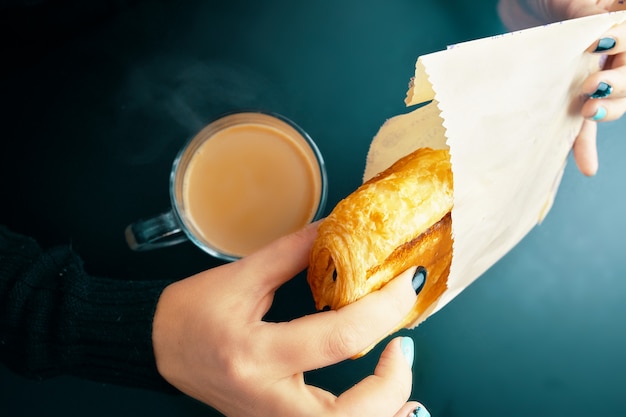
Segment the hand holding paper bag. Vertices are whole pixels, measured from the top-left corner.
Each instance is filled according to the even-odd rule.
[[[452,212],[454,249],[447,290],[433,308],[433,313],[444,306],[516,245],[549,211],[563,173],[568,154],[584,120],[581,110],[587,98],[580,90],[583,81],[601,68],[599,56],[586,52],[588,47],[611,28],[626,21],[626,11],[592,16],[452,46],[448,50],[420,57],[417,61],[415,79],[405,102],[412,105],[434,100],[425,107],[387,121],[372,143],[365,174],[367,179],[388,163],[385,156],[406,154],[432,138],[435,146],[441,146],[443,129],[450,150],[454,180],[454,208]]]
[[[606,54],[607,59],[601,71],[590,74],[588,78],[581,83],[581,92],[591,97],[581,109],[581,113],[586,119],[582,125],[573,147],[575,160],[581,172],[586,175],[594,175],[598,168],[598,158],[596,145],[597,127],[596,122],[612,121],[622,117],[626,111],[626,23],[611,28],[596,39],[587,50],[591,53]],[[523,0],[500,0],[498,10],[502,20],[510,30],[514,30],[542,24],[626,9],[626,0],[604,0],[600,1],[590,0],[537,0],[533,1]]]
[[[615,120],[623,116],[626,111],[626,24],[622,23],[602,35],[598,41],[594,43],[590,49],[593,52],[606,54],[606,60],[601,71],[591,74],[583,83],[582,91],[591,97],[582,107],[581,114],[586,118],[574,145],[574,157],[579,168],[585,175],[592,175],[596,173],[598,165],[598,159],[596,147],[597,124],[594,122],[602,122]]]
[[[422,306],[411,324],[416,325],[444,306],[514,247],[549,211],[562,176],[567,157],[584,121],[581,111],[589,97],[580,91],[583,81],[600,70],[600,56],[588,53],[586,48],[613,26],[626,21],[626,11],[583,18],[451,46],[447,50],[419,57],[416,72],[406,99],[407,105],[430,103],[409,113],[392,118],[383,125],[371,145],[364,176],[366,182],[400,159],[420,148],[449,149],[453,178],[452,235],[454,243],[447,285],[439,297]],[[336,294],[328,296],[329,292],[346,290],[347,285],[361,286],[363,280],[373,276],[382,265],[369,267],[366,277],[347,282],[338,274],[324,281],[323,288],[312,287],[316,301],[326,293],[326,299],[342,298]],[[318,263],[324,272],[330,264],[315,255],[333,250],[329,247],[312,251],[311,265]],[[335,254],[368,265],[358,254],[369,256],[362,248],[351,254]],[[388,239],[390,232],[377,237],[379,227],[374,227],[367,242]],[[379,199],[368,198],[364,212],[383,213],[371,208]],[[310,283],[321,279],[310,272]],[[389,212],[389,218],[402,214]],[[412,224],[397,227],[410,229]],[[394,210],[403,210],[399,204]],[[346,206],[340,203],[336,209]]]
[[[454,252],[447,292],[440,299],[435,311],[441,308],[502,257],[526,235],[548,212],[559,184],[568,154],[584,120],[580,111],[587,98],[580,93],[581,82],[599,69],[599,57],[585,52],[589,46],[614,25],[626,22],[626,12],[621,12],[587,17],[455,46],[446,51],[425,56],[418,60],[414,85],[407,97],[407,104],[415,104],[434,98],[432,105],[440,109],[447,143],[450,147],[455,190],[453,217]],[[375,138],[371,152],[381,153]]]

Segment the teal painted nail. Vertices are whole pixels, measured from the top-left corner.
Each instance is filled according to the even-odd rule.
[[[419,294],[423,288],[424,287],[427,275],[427,271],[425,267],[421,266],[419,266],[416,270],[413,277],[412,281],[413,289],[415,290],[416,294]]]
[[[418,406],[417,408],[410,413],[408,417],[431,417],[430,413],[426,409],[426,408],[422,406]]]
[[[615,47],[616,43],[616,40],[612,38],[608,37],[604,38],[601,38],[598,42],[598,44],[594,52],[599,53],[607,51]]]
[[[594,116],[592,118],[593,121],[599,121],[603,119],[607,116],[607,110],[603,107],[599,107],[596,112]]]
[[[402,352],[406,360],[410,367],[414,366],[413,365],[414,359],[414,342],[412,338],[408,337],[403,337],[401,341],[401,346]]]
[[[608,97],[612,92],[613,90],[612,86],[604,82],[600,82],[595,92],[590,95],[589,97],[593,99],[599,99]]]

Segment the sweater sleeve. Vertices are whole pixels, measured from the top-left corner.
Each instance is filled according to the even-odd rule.
[[[92,277],[85,272],[80,258],[68,247],[58,247],[45,251],[32,239],[13,233],[0,225],[0,360],[9,368],[22,375],[33,378],[46,378],[62,374],[73,375],[99,381],[171,392],[177,391],[158,374],[152,346],[152,320],[160,294],[171,281],[129,281]]]

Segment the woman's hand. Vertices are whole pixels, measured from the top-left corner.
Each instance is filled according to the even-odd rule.
[[[598,158],[596,142],[597,132],[597,122],[613,121],[623,116],[626,111],[626,22],[611,29],[605,33],[589,48],[588,52],[606,55],[606,60],[602,70],[591,75],[583,82],[582,93],[590,97],[582,107],[581,113],[586,119],[580,132],[574,144],[574,157],[580,171],[586,175],[594,175],[598,168]],[[580,1],[558,1],[554,3],[565,3],[560,7],[565,18],[575,18],[598,13],[605,13],[615,7],[615,1]]]
[[[426,409],[414,402],[406,403],[411,391],[412,379],[413,343],[410,338],[397,338],[391,341],[382,354],[374,373],[338,397],[305,383],[303,372],[331,365],[356,355],[388,334],[412,308],[416,298],[411,282],[413,270],[409,270],[378,291],[340,310],[323,312],[281,323],[270,323],[262,320],[272,304],[275,291],[307,266],[309,252],[318,227],[312,225],[292,235],[280,239],[256,253],[236,262],[203,272],[167,287],[160,298],[154,318],[153,340],[157,366],[164,378],[183,392],[212,406],[229,417],[246,416],[288,417],[355,416],[389,417],[428,416]],[[414,413],[415,408],[421,408],[421,413]]]
[[[589,47],[588,52],[607,56],[602,70],[591,75],[581,85],[581,93],[588,97],[580,113],[585,119],[573,147],[574,158],[580,171],[589,176],[596,174],[598,168],[597,137],[597,122],[613,121],[623,116],[626,111],[626,22],[609,30]],[[616,0],[500,0],[499,11],[503,21],[510,29],[517,29],[531,25],[572,19],[626,8],[626,3]]]

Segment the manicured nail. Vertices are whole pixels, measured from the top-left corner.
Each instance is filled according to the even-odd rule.
[[[431,417],[430,413],[426,410],[426,408],[422,406],[419,406],[411,412],[408,417]]]
[[[426,280],[427,272],[426,268],[422,266],[418,266],[416,270],[413,277],[412,281],[413,289],[415,290],[416,294],[419,294],[423,288],[425,284]]]
[[[617,41],[613,38],[607,37],[599,39],[596,49],[592,52],[599,53],[604,52],[609,50],[615,47]]]
[[[410,337],[402,337],[401,342],[401,346],[402,352],[406,360],[410,367],[414,366],[413,365],[414,359],[414,342],[412,338]]]
[[[593,99],[599,99],[608,97],[612,92],[613,90],[612,86],[604,82],[600,82],[595,92],[588,96]]]
[[[603,107],[599,107],[596,112],[594,116],[592,118],[593,121],[600,121],[606,117],[607,115],[607,110]]]

